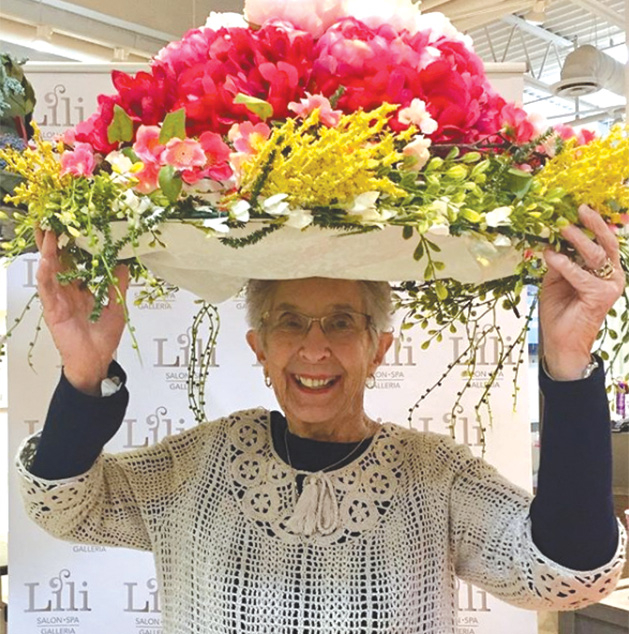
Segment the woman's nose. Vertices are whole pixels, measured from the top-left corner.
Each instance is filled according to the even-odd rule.
[[[330,353],[329,341],[322,329],[319,321],[313,321],[305,335],[301,343],[300,352],[303,358],[309,361],[319,361],[328,357]]]

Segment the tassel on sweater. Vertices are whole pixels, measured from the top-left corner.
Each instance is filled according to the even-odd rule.
[[[302,493],[297,502],[293,515],[286,525],[287,529],[292,533],[309,537],[316,533],[327,535],[333,532],[338,527],[339,512],[333,484],[329,476],[325,473],[317,473],[308,476],[305,481]]]

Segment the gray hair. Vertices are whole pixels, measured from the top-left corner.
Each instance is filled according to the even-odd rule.
[[[371,321],[376,332],[380,333],[390,328],[392,319],[393,308],[391,287],[387,282],[375,281],[357,280],[363,300],[366,313],[371,317]],[[245,299],[248,324],[252,329],[259,329],[262,323],[263,314],[270,309],[275,289],[280,280],[263,280],[251,279],[245,287]]]

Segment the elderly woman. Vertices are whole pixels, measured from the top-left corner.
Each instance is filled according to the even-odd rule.
[[[156,445],[120,455],[100,455],[103,446],[121,424],[127,401],[124,372],[112,361],[124,324],[121,308],[112,302],[96,325],[88,322],[91,297],[78,287],[61,287],[55,279],[60,267],[54,235],[46,234],[40,241],[39,287],[46,319],[65,366],[42,434],[26,441],[18,460],[28,512],[44,529],[64,539],[152,550],[162,593],[164,634],[265,632],[454,634],[456,575],[515,605],[537,609],[573,609],[598,600],[612,590],[622,568],[622,546],[611,503],[609,422],[602,367],[589,353],[605,314],[620,295],[624,282],[616,238],[596,213],[584,207],[580,217],[596,236],[595,242],[574,226],[564,230],[585,263],[582,269],[564,255],[548,252],[540,315],[545,341],[545,370],[540,378],[546,397],[546,421],[537,494],[534,500],[448,438],[373,421],[363,409],[363,394],[393,338],[388,330],[390,302],[387,284],[333,279],[251,282],[246,293],[251,330],[246,334],[283,413],[255,409],[236,413],[169,438]]]

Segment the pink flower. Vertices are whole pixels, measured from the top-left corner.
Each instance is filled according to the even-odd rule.
[[[431,139],[418,135],[411,142],[404,147],[403,152],[404,156],[412,156],[415,160],[414,164],[410,166],[411,170],[418,171],[427,163],[430,158],[429,148],[431,144]]]
[[[368,110],[378,107],[384,102],[408,105],[415,96],[421,96],[419,77],[421,53],[414,50],[403,38],[387,25],[372,29],[352,18],[346,18],[331,27],[316,43],[312,85],[317,87],[312,91],[331,97],[341,85],[345,89],[336,106],[346,114],[361,108]]]
[[[598,137],[595,131],[584,129],[580,129],[577,134],[577,140],[580,145],[586,145]]]
[[[171,165],[177,169],[183,170],[195,167],[201,167],[205,165],[207,160],[202,145],[197,141],[187,138],[183,140],[178,138],[173,138],[166,145],[162,158],[163,163],[167,165]]]
[[[345,3],[339,0],[307,0],[245,0],[244,14],[247,21],[257,25],[262,25],[269,20],[273,19],[284,20],[309,33],[317,39],[333,24],[346,15]]]
[[[166,146],[160,143],[159,139],[160,135],[160,128],[157,126],[146,126],[142,125],[137,129],[136,138],[133,148],[138,157],[145,163],[159,163],[163,152]]]
[[[501,109],[501,116],[503,125],[503,129],[508,137],[518,143],[526,143],[530,141],[537,135],[537,131],[533,123],[525,111],[514,104],[508,103]]]
[[[87,143],[78,142],[75,146],[74,150],[66,151],[62,153],[60,161],[62,170],[61,171],[62,175],[71,174],[75,176],[82,176],[86,177],[92,174],[96,163],[92,147]]]
[[[62,143],[67,146],[74,146],[77,142],[75,129],[67,129],[60,135],[60,139]]]
[[[329,127],[336,127],[338,124],[343,113],[341,110],[333,110],[331,105],[328,99],[322,95],[312,95],[306,92],[306,97],[301,99],[300,103],[292,102],[288,104],[288,109],[294,112],[301,118],[306,118],[314,109],[319,109],[319,116],[322,123]]]
[[[205,168],[203,171],[203,177],[219,181],[228,179],[232,174],[232,169],[229,164],[230,150],[229,146],[223,141],[221,135],[211,132],[204,132],[198,140],[205,154],[206,162]]]
[[[256,153],[264,142],[269,138],[271,132],[270,128],[267,124],[263,123],[254,124],[250,122],[246,122],[239,124],[235,124],[229,129],[228,137],[237,151],[243,153],[250,155]]]
[[[141,170],[133,175],[140,181],[135,185],[134,189],[144,194],[149,194],[159,188],[159,177],[160,167],[158,164],[151,162],[146,162]]]
[[[582,128],[576,131],[573,127],[566,124],[556,124],[553,128],[556,136],[552,136],[543,143],[539,149],[551,157],[555,155],[557,147],[557,138],[566,141],[575,137],[577,145],[585,145],[589,143],[597,137],[596,132]]]
[[[563,140],[567,140],[576,136],[576,132],[571,126],[564,124],[556,124],[553,129],[558,136]]]

